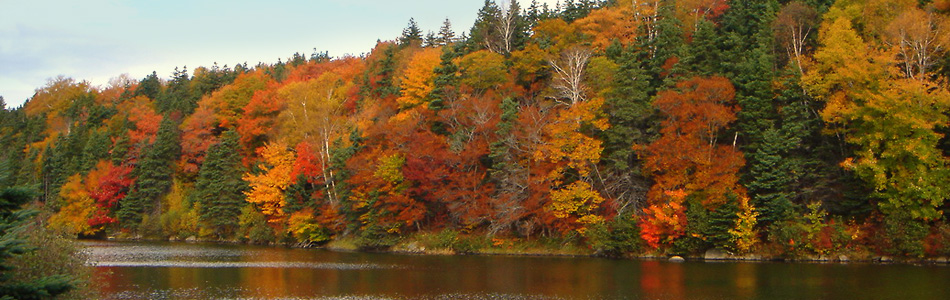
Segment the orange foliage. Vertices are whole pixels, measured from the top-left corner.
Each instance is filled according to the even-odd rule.
[[[181,126],[182,133],[181,138],[181,157],[178,163],[179,171],[187,175],[197,175],[200,166],[203,162],[207,150],[219,140],[216,133],[220,131],[214,119],[214,113],[210,108],[199,106],[197,110],[184,121]]]
[[[441,50],[434,48],[427,48],[416,53],[405,72],[401,82],[402,96],[396,100],[401,108],[408,108],[417,106],[423,103],[434,88],[434,81],[435,76],[434,69],[439,65],[440,61]]]
[[[281,142],[269,144],[257,150],[258,154],[262,157],[264,164],[260,165],[261,174],[254,174],[248,173],[242,178],[249,183],[250,190],[245,192],[247,201],[256,205],[267,218],[269,223],[274,224],[282,222],[284,217],[283,207],[286,205],[284,191],[292,182],[291,173],[295,159],[293,153]]]
[[[591,38],[591,47],[603,51],[615,40],[620,42],[624,46],[629,46],[633,44],[637,37],[637,30],[639,21],[631,11],[632,7],[625,5],[624,6],[604,8],[592,11],[587,17],[577,20],[572,24],[578,31]]]
[[[248,150],[256,149],[263,146],[272,130],[275,125],[277,116],[284,107],[285,104],[282,98],[277,96],[278,83],[274,82],[269,82],[266,89],[255,92],[250,101],[243,109],[243,116],[238,120],[236,129],[241,136],[240,141],[242,147],[245,151],[244,159],[248,159],[253,156]]]
[[[725,202],[730,194],[744,196],[744,192],[737,182],[739,169],[745,164],[742,154],[732,146],[717,144],[718,132],[734,120],[738,109],[733,103],[734,89],[729,81],[722,77],[688,79],[677,84],[676,89],[660,92],[653,105],[667,116],[662,124],[661,137],[646,147],[637,147],[644,156],[644,171],[653,174],[654,183],[647,195],[651,207],[643,224],[650,230],[644,232],[644,239],[656,241],[653,235],[662,234],[675,238],[676,231],[659,229],[675,227],[657,225],[670,223],[656,218],[672,216],[681,203],[673,204],[687,196],[699,197],[706,208],[714,208]]]
[[[151,144],[154,140],[155,136],[158,132],[158,128],[163,117],[155,111],[152,105],[152,101],[144,96],[139,96],[127,101],[130,105],[127,112],[128,116],[128,120],[132,123],[134,128],[129,130],[129,140],[131,145],[139,145],[140,143]]]

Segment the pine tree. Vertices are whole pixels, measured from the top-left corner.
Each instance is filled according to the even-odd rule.
[[[137,178],[135,182],[130,188],[130,192],[122,201],[117,214],[122,225],[127,228],[134,228],[140,224],[144,214],[152,213],[160,201],[160,197],[167,193],[172,183],[173,163],[179,156],[180,150],[178,126],[167,114],[161,123],[154,143],[147,148],[135,171]]]
[[[157,100],[156,105],[159,112],[163,113],[176,112],[183,116],[189,115],[197,108],[197,104],[199,97],[191,87],[191,79],[185,67],[180,70],[176,67],[172,80],[169,82],[167,87]]]
[[[469,47],[471,52],[483,49],[487,49],[494,52],[497,52],[496,46],[499,33],[496,25],[501,15],[501,10],[494,1],[489,0],[485,0],[483,7],[479,11],[475,23],[470,31]]]
[[[414,18],[410,18],[407,28],[403,29],[402,36],[399,38],[400,44],[403,47],[411,45],[421,45],[423,40],[422,32]]]
[[[436,35],[435,41],[437,46],[443,46],[448,45],[455,42],[456,38],[455,33],[452,28],[450,20],[446,18],[439,30],[439,31]]]
[[[238,218],[245,203],[245,196],[243,192],[247,189],[247,183],[241,178],[244,172],[239,151],[239,135],[234,131],[227,131],[222,136],[221,141],[210,148],[203,164],[200,169],[193,194],[193,199],[199,210],[199,220],[220,239],[232,238],[238,227]]]
[[[155,70],[153,72],[141,80],[138,86],[135,91],[134,96],[145,96],[151,99],[157,99],[161,92],[162,86],[160,81]]]
[[[649,120],[656,116],[650,102],[650,95],[654,93],[653,88],[649,86],[649,79],[647,73],[643,68],[635,50],[631,47],[625,50],[621,55],[618,62],[620,69],[616,77],[616,88],[606,102],[605,111],[609,112],[609,121],[611,125],[604,133],[605,143],[604,160],[611,168],[620,172],[627,172],[634,167],[635,154],[632,148],[634,144],[646,144],[651,140],[650,136],[656,130]]]

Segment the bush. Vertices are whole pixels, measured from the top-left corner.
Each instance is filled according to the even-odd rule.
[[[360,231],[354,242],[358,249],[368,251],[385,250],[390,248],[398,243],[401,238],[397,235],[389,233],[381,228],[377,225],[369,225]]]
[[[950,256],[950,224],[942,222],[934,226],[930,234],[927,239],[927,254],[935,256]]]
[[[276,241],[276,237],[272,228],[267,225],[266,217],[249,204],[248,206],[243,207],[239,222],[239,240],[245,241],[254,244],[267,244]]]
[[[639,228],[634,220],[628,216],[620,216],[605,224],[601,223],[591,224],[583,234],[589,247],[593,250],[596,255],[611,257],[619,257],[626,253],[641,251],[642,243],[640,236]]]
[[[68,278],[72,288],[64,294],[59,295],[56,299],[93,299],[100,298],[95,288],[91,286],[93,274],[93,268],[85,265],[86,255],[74,240],[66,237],[65,233],[55,232],[45,227],[40,221],[35,221],[22,228],[21,234],[24,238],[27,247],[33,250],[32,251],[19,255],[14,259],[8,260],[13,267],[12,283],[27,283],[53,277]]]
[[[912,257],[924,257],[924,240],[928,233],[927,225],[922,221],[911,217],[904,212],[895,212],[884,217],[885,249],[882,249],[891,254]]]

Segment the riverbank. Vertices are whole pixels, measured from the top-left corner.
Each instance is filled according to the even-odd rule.
[[[703,253],[679,256],[652,252],[638,253],[625,253],[621,255],[609,256],[575,244],[562,244],[557,241],[510,239],[490,239],[490,242],[466,240],[473,237],[456,238],[456,243],[448,243],[439,240],[438,234],[429,233],[411,236],[386,249],[375,249],[371,252],[380,252],[419,255],[486,255],[596,257],[645,260],[678,261],[680,257],[685,261],[729,262],[775,262],[822,263],[926,264],[950,266],[950,257],[911,258],[882,255],[866,252],[853,251],[838,253],[803,255],[794,257],[773,255],[761,252],[739,255],[732,254],[723,249],[709,249]],[[341,238],[316,247],[333,251],[358,252],[367,250],[358,247],[358,240],[354,238]]]
[[[322,249],[340,252],[373,252],[418,255],[470,255],[533,256],[590,257],[660,261],[695,261],[718,262],[778,262],[811,263],[851,263],[937,265],[950,266],[950,257],[936,257],[916,258],[881,255],[865,251],[850,251],[838,253],[816,254],[804,254],[795,256],[777,255],[763,251],[738,256],[723,249],[710,249],[704,252],[681,255],[654,252],[624,253],[617,255],[609,255],[595,251],[572,240],[544,238],[525,239],[521,238],[490,238],[482,236],[466,235],[451,231],[444,231],[435,233],[417,233],[400,239],[389,246],[368,248],[364,246],[365,242],[355,237],[340,237],[323,244],[279,243],[266,244],[277,247],[304,248]],[[235,240],[200,239],[193,236],[182,239],[171,238],[166,241],[196,243],[251,244],[243,241]],[[109,236],[107,240],[124,241],[164,241],[165,239],[123,236]]]

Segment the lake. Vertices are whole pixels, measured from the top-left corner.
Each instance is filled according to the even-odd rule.
[[[451,256],[337,252],[317,249],[294,249],[277,247],[159,242],[83,242],[100,279],[102,293],[109,299],[950,299],[950,267],[936,266],[853,264],[743,263],[670,262],[562,257]]]

